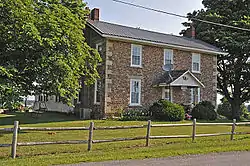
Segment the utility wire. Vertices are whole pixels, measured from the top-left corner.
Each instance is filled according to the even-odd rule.
[[[160,13],[163,13],[169,15],[178,17],[188,19],[188,17],[186,16],[181,15],[174,13],[168,12],[161,10],[156,9],[148,7],[146,7],[144,6],[131,3],[119,0],[112,0],[115,2],[124,4],[135,7],[144,9]],[[250,29],[243,28],[229,25],[222,24],[218,23],[205,20],[195,18],[191,18],[189,19],[193,20],[209,24],[218,25],[216,26],[221,26],[234,29],[246,31],[250,32]]]

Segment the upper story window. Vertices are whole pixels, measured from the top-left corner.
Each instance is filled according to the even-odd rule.
[[[173,50],[169,49],[164,49],[164,65],[173,65]]]
[[[102,43],[97,43],[96,45],[96,49],[99,53],[100,55],[102,51]]]
[[[142,46],[140,45],[136,45],[132,44],[131,47],[131,66],[136,67],[142,67]]]
[[[102,43],[97,43],[96,45],[96,49],[102,58],[102,54],[103,48]],[[102,63],[98,63],[98,66],[102,65],[100,64]]]
[[[194,72],[199,73],[200,71],[200,54],[193,53],[192,56],[192,72]]]
[[[140,105],[141,103],[141,80],[139,79],[131,79],[130,84],[130,105]]]

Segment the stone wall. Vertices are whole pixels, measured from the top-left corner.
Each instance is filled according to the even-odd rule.
[[[146,106],[161,98],[162,96],[162,89],[160,88],[154,87],[153,82],[163,71],[162,69],[164,56],[164,48],[156,46],[150,46],[142,45],[142,68],[135,67],[131,67],[131,43],[111,40],[108,40],[106,47],[107,51],[106,66],[106,71],[108,71],[108,74],[106,74],[106,90],[105,94],[106,98],[106,103],[105,112],[114,112],[118,109],[122,108],[122,109],[130,107],[129,105],[130,97],[130,78],[140,78],[142,82],[141,101],[142,106]],[[216,100],[216,64],[216,56],[210,55],[201,54],[201,73],[195,75],[206,87],[201,89],[201,100],[209,100],[215,104]],[[192,52],[174,49],[174,70],[185,70],[189,69],[191,72],[192,66]],[[173,101],[179,103],[182,101],[189,102],[190,98],[189,89],[183,91],[180,87],[174,87],[173,90]]]

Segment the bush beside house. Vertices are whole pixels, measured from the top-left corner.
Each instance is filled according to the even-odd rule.
[[[179,121],[184,120],[185,114],[185,112],[184,107],[178,104],[175,104],[165,100],[159,100],[151,105],[149,108],[139,109],[134,109],[123,112],[121,120],[131,121],[134,120],[145,120],[152,119],[150,120],[170,121]],[[202,101],[193,108],[191,112],[192,118],[196,118],[198,120],[217,120],[218,114],[230,119],[232,117],[231,108],[229,103],[224,103],[219,105],[218,110],[217,109],[218,113],[215,111],[215,107],[211,102],[207,101]],[[246,107],[242,107],[241,112],[241,117],[246,119],[247,117],[248,119],[249,114]]]
[[[201,102],[195,106],[192,110],[192,118],[195,118],[199,120],[216,120],[217,118],[217,113],[215,111],[215,107],[211,102],[207,101],[203,101]]]
[[[149,112],[151,112],[152,118],[156,120],[173,121],[179,121],[184,120],[184,118],[185,112],[183,106],[179,105],[180,104],[175,104],[165,100],[160,100],[156,102],[150,107]]]
[[[156,102],[148,108],[138,109],[133,109],[125,111],[122,115],[121,120],[127,121],[138,120],[146,120],[153,119],[151,120],[170,121],[180,121],[184,119],[185,112],[183,107],[181,105],[175,104],[165,100],[160,100]]]
[[[122,113],[122,115],[120,119],[120,120],[125,121],[140,121],[149,120],[150,118],[150,111],[149,113],[148,109],[131,109],[129,110],[128,110]]]

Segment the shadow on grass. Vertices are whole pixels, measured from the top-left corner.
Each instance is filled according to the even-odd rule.
[[[14,112],[16,113],[0,114],[3,116],[0,116],[0,126],[3,125],[13,125],[14,123],[14,121],[19,121],[20,124],[33,124],[42,123],[59,122],[64,122],[69,121],[80,120],[74,115],[69,115],[62,113],[48,112],[42,113],[44,114],[37,116],[39,117],[33,117],[28,113],[18,112]]]

